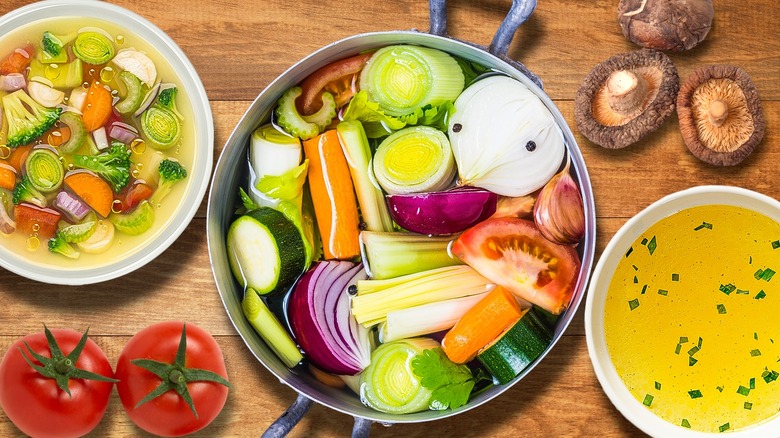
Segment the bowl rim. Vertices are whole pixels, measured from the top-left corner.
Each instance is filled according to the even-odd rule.
[[[0,245],[0,259],[3,263],[3,268],[29,279],[45,283],[64,285],[82,285],[108,281],[127,274],[140,268],[154,259],[169,247],[184,231],[199,209],[207,190],[213,165],[214,134],[213,115],[205,88],[194,67],[180,47],[164,31],[142,16],[121,6],[94,0],[48,0],[34,3],[12,10],[0,17],[0,34],[5,34],[12,30],[41,20],[59,17],[88,17],[110,22],[137,35],[158,51],[175,72],[177,85],[184,89],[192,106],[196,138],[193,168],[188,170],[188,175],[202,175],[199,181],[190,177],[189,185],[185,190],[181,203],[153,238],[147,239],[144,245],[133,249],[114,262],[85,269],[66,267],[41,266],[24,260],[18,253]]]
[[[385,424],[426,422],[450,417],[478,407],[499,396],[524,377],[553,349],[572,320],[584,297],[595,256],[596,223],[592,186],[582,154],[570,129],[559,109],[547,94],[515,67],[478,46],[455,39],[416,31],[393,30],[355,34],[333,42],[309,53],[281,73],[262,90],[236,124],[217,161],[208,200],[207,235],[211,263],[216,285],[229,318],[249,350],[262,365],[283,384],[316,402],[341,413]],[[335,399],[313,382],[306,381],[284,366],[246,322],[239,309],[231,311],[235,281],[227,266],[227,272],[220,258],[224,257],[224,233],[219,212],[214,205],[223,194],[219,193],[228,172],[225,168],[237,153],[233,149],[245,150],[249,134],[264,120],[259,112],[271,104],[265,103],[272,95],[274,103],[286,88],[302,79],[324,64],[321,58],[332,60],[358,53],[368,46],[375,48],[390,44],[414,44],[437,48],[468,59],[477,59],[495,66],[529,87],[555,117],[566,143],[567,153],[577,163],[572,168],[582,183],[583,200],[586,210],[586,236],[582,245],[584,255],[575,293],[568,309],[557,326],[553,341],[541,356],[509,383],[485,392],[461,407],[442,411],[427,411],[411,414],[388,414],[372,410],[361,404],[357,397],[353,397],[359,406],[348,406],[340,397]]]
[[[584,319],[588,352],[598,381],[611,402],[624,417],[645,433],[652,436],[691,438],[712,437],[715,433],[691,430],[670,423],[654,414],[631,395],[612,363],[605,341],[603,318],[604,306],[609,282],[625,247],[633,242],[652,225],[666,217],[685,209],[697,206],[718,204],[739,206],[769,216],[780,222],[780,201],[755,191],[735,186],[706,185],[693,187],[672,193],[654,202],[628,220],[611,239],[602,253],[592,275],[586,299]],[[780,413],[762,422],[734,431],[729,431],[729,436],[741,438],[779,436]],[[746,203],[752,203],[751,207],[746,207]]]

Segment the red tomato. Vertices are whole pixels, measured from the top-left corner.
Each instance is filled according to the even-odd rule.
[[[302,115],[311,115],[320,109],[322,104],[320,94],[324,91],[329,91],[334,97],[338,108],[349,102],[355,91],[356,74],[360,72],[373,53],[366,53],[331,63],[319,69],[311,74],[301,83],[302,93],[296,102]]]
[[[572,295],[580,263],[578,255],[572,247],[555,244],[544,238],[536,226],[532,221],[515,218],[493,218],[482,222],[463,233],[452,246],[452,253],[465,262],[486,278],[510,290],[520,297],[555,314],[561,313],[568,305]]]
[[[122,204],[122,212],[128,212],[134,209],[142,201],[149,198],[153,194],[153,189],[147,184],[141,182],[137,182],[124,189],[119,199]]]
[[[71,378],[68,383],[70,395],[58,387],[55,379],[43,376],[26,362],[22,352],[36,365],[42,364],[32,356],[24,345],[25,341],[33,351],[47,358],[53,357],[44,332],[29,335],[15,342],[8,350],[0,363],[0,404],[8,417],[22,432],[34,437],[71,437],[85,435],[95,428],[104,415],[108,404],[113,382]],[[75,362],[75,367],[87,371],[113,379],[113,371],[105,354],[91,339],[87,339],[85,346]],[[62,353],[67,357],[78,344],[83,335],[73,330],[65,329],[50,330]]]
[[[182,334],[184,323],[172,321],[155,324],[143,329],[130,339],[121,353],[116,366],[117,391],[127,413],[136,425],[148,432],[163,436],[180,436],[198,431],[212,422],[224,407],[228,392],[228,387],[213,381],[188,381],[186,387],[197,413],[197,417],[186,401],[174,390],[169,390],[137,407],[139,402],[162,384],[167,384],[171,379],[163,379],[156,374],[141,367],[135,360],[151,360],[166,364],[175,364]],[[192,324],[186,324],[186,352],[183,358],[183,366],[189,369],[207,370],[227,380],[227,375],[223,355],[214,338],[206,331]]]

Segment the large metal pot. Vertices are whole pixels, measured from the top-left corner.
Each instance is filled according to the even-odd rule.
[[[532,13],[536,5],[536,0],[514,0],[511,9],[499,28],[489,49],[450,38],[446,35],[445,0],[430,0],[430,32],[396,31],[361,34],[346,38],[319,49],[288,69],[259,94],[242,118],[228,140],[216,166],[208,202],[207,231],[210,257],[217,286],[225,307],[236,329],[255,356],[270,372],[299,393],[298,399],[269,429],[264,436],[283,436],[300,420],[314,401],[355,418],[353,436],[366,436],[372,422],[391,423],[411,423],[441,419],[470,410],[496,397],[525,376],[553,347],[571,321],[583,297],[593,263],[595,243],[595,216],[592,190],[584,161],[568,125],[552,101],[542,90],[541,82],[521,64],[507,58],[507,50],[516,30]],[[477,395],[465,405],[453,410],[431,411],[402,415],[385,414],[364,406],[354,394],[323,385],[307,373],[298,373],[287,368],[265,344],[243,316],[241,308],[242,289],[234,279],[229,266],[225,245],[226,233],[232,219],[237,200],[238,187],[247,181],[247,147],[251,133],[262,123],[268,120],[276,102],[283,92],[329,62],[383,46],[401,43],[432,47],[506,73],[527,85],[550,110],[563,133],[572,165],[572,172],[580,186],[586,213],[586,236],[578,247],[582,263],[572,302],[557,324],[553,342],[544,354],[509,384],[495,386]]]

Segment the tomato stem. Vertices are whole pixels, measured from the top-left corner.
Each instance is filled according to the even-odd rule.
[[[76,346],[67,356],[63,354],[54,336],[48,328],[44,324],[44,331],[48,344],[51,357],[46,357],[34,351],[27,342],[23,342],[29,354],[40,364],[34,363],[20,347],[20,353],[29,366],[45,377],[54,379],[60,389],[72,397],[69,387],[69,380],[73,378],[91,380],[110,382],[117,382],[118,380],[104,376],[78,368],[75,365],[87,342],[89,329],[87,329]]]
[[[150,359],[134,359],[131,363],[153,373],[161,379],[159,386],[149,393],[135,405],[135,409],[153,399],[171,390],[175,390],[189,406],[197,420],[198,414],[188,390],[187,384],[191,382],[202,381],[212,382],[231,387],[230,383],[223,377],[209,370],[187,368],[185,364],[186,352],[186,324],[184,324],[179,345],[173,363],[166,363]]]

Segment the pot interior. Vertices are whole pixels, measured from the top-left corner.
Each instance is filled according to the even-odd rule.
[[[210,256],[216,283],[224,305],[235,327],[253,353],[263,365],[284,383],[314,400],[340,412],[384,423],[419,422],[448,417],[478,406],[497,396],[521,379],[550,351],[571,321],[583,297],[593,262],[595,243],[595,214],[591,185],[583,159],[568,125],[549,97],[530,80],[506,62],[473,45],[448,38],[410,31],[396,31],[356,35],[328,45],[313,53],[288,69],[260,93],[240,121],[228,140],[216,166],[209,198],[207,229]],[[503,72],[519,80],[534,91],[554,116],[563,134],[572,163],[572,173],[580,186],[585,208],[586,234],[578,249],[582,264],[572,302],[557,324],[553,341],[544,354],[507,385],[496,385],[473,397],[466,405],[453,410],[420,412],[413,414],[396,415],[379,412],[367,407],[351,391],[331,388],[314,379],[308,372],[288,369],[265,344],[243,316],[241,305],[243,290],[233,277],[226,254],[225,237],[238,201],[238,187],[248,182],[246,166],[249,140],[252,131],[268,120],[278,98],[288,89],[319,68],[332,61],[391,44],[411,44],[432,47]]]

